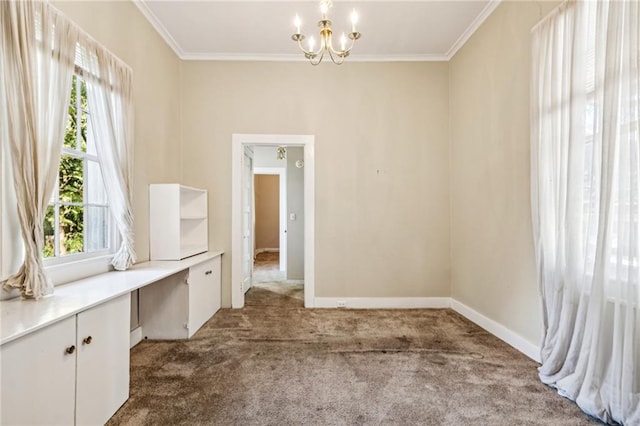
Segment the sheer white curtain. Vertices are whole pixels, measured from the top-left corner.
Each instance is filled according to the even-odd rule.
[[[89,39],[82,39],[79,45],[79,62],[86,72],[84,76],[87,86],[88,105],[92,113],[92,127],[110,210],[122,242],[111,262],[116,270],[125,270],[135,263],[132,202],[133,152],[132,142],[133,134],[132,76],[130,68],[101,46]]]
[[[558,389],[559,393],[575,401],[586,412],[606,422],[640,424],[640,278],[639,265],[640,239],[639,213],[640,183],[640,12],[639,1],[565,2],[533,30],[532,133],[532,211],[540,284],[543,301],[545,334],[542,345],[540,375],[542,381]]]
[[[0,134],[11,164],[14,186],[18,207],[19,222],[24,243],[24,260],[17,273],[1,283],[6,289],[19,288],[23,297],[36,299],[51,292],[53,288],[43,271],[42,252],[44,242],[43,231],[43,221],[49,199],[55,185],[65,128],[74,65],[75,47],[78,35],[74,27],[45,2],[1,1],[0,6],[0,71],[3,96],[0,100],[0,118],[5,129]]]

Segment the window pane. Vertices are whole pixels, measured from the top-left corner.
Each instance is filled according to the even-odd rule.
[[[64,146],[70,148],[75,149],[76,143],[76,111],[74,106],[70,104],[69,109],[69,113],[66,128],[64,140]]]
[[[86,251],[90,252],[108,248],[109,244],[109,240],[108,236],[109,232],[108,226],[109,214],[107,207],[102,207],[88,206],[86,210],[87,219],[86,224],[87,228],[85,233],[86,237]]]
[[[83,163],[82,159],[64,155],[61,158],[59,173],[59,196],[61,202],[75,202],[82,203],[83,199]]]
[[[100,165],[98,162],[87,160],[87,173],[86,177],[87,181],[86,183],[87,187],[87,202],[90,204],[107,204],[107,199],[101,172]]]
[[[86,141],[86,152],[91,155],[97,155],[94,137],[91,119],[92,121],[91,115],[87,113],[88,115],[85,134],[86,136],[85,143]]]
[[[59,251],[61,256],[75,253],[79,253],[83,251],[84,244],[83,231],[84,225],[83,206],[67,205],[60,205],[60,217],[59,232],[60,244]]]
[[[80,147],[83,152],[87,152],[88,136],[88,130],[89,130],[88,126],[89,114],[85,111],[81,111],[80,118],[81,122],[80,137]]]
[[[45,258],[54,257],[55,253],[54,251],[55,241],[55,210],[53,205],[48,205],[43,225],[44,235],[43,257]]]

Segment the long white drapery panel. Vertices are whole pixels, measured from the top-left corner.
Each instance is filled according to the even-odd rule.
[[[68,111],[69,96],[74,68],[75,48],[78,34],[75,28],[46,2],[2,1],[0,5],[0,71],[3,96],[0,101],[0,114],[3,130],[0,136],[9,153],[18,208],[19,221],[24,244],[24,259],[19,271],[2,283],[6,289],[19,288],[23,297],[36,299],[51,292],[53,287],[43,270],[42,251],[44,242],[43,222],[49,200],[56,182],[61,151]]]
[[[542,381],[558,389],[559,393],[575,401],[586,412],[604,421],[640,425],[640,280],[639,263],[640,241],[639,209],[640,187],[640,6],[638,1],[572,1],[564,3],[533,30],[532,133],[532,210],[539,276],[544,310],[544,335],[539,373]]]
[[[111,262],[116,270],[125,270],[135,263],[132,202],[133,152],[132,142],[133,134],[132,75],[130,68],[92,40],[81,40],[79,47],[79,61],[82,68],[86,70],[85,77],[89,107],[92,112],[92,128],[109,204],[109,208],[122,242]]]

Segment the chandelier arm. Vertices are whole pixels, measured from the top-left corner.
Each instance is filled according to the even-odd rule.
[[[294,23],[297,28],[297,32],[290,37],[297,42],[299,48],[312,65],[318,65],[324,58],[327,52],[332,62],[337,65],[341,65],[354,47],[356,40],[360,39],[361,34],[355,30],[355,25],[357,18],[355,11],[351,18],[354,25],[351,33],[348,33],[348,38],[352,41],[347,49],[345,45],[346,38],[343,32],[341,43],[342,50],[338,50],[333,47],[333,33],[331,28],[332,24],[328,17],[328,11],[332,6],[332,0],[320,0],[321,5],[322,19],[317,23],[320,30],[319,48],[315,51],[303,48],[302,42],[306,37],[300,33],[300,20],[297,14]]]
[[[330,45],[328,50],[330,58],[333,63],[337,65],[341,65],[344,61],[344,59],[345,57],[340,54],[339,54],[336,52],[334,50]],[[334,57],[334,53],[341,59],[336,60]]]
[[[314,58],[315,58],[319,57],[317,55],[311,58],[309,58],[311,64],[315,66],[322,62],[322,61],[324,57],[325,50],[322,50],[322,52],[320,55],[318,60],[314,62]]]
[[[351,45],[348,49],[342,50],[336,50],[331,44],[329,47],[330,52],[337,56],[344,57],[348,56],[350,52],[354,46],[354,42],[352,40]]]
[[[316,57],[321,52],[322,48],[321,48],[316,52],[306,50],[303,46],[301,40],[298,40],[297,43],[300,50],[304,53],[306,57]]]

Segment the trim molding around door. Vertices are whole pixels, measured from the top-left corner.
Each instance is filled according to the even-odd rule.
[[[305,212],[304,235],[304,299],[305,307],[309,308],[314,307],[315,291],[315,162],[314,144],[315,137],[311,135],[244,134],[232,134],[232,182],[231,207],[232,221],[231,282],[232,308],[242,308],[244,304],[244,295],[242,289],[242,183],[243,150],[246,145],[279,146],[299,146],[304,148],[304,206]]]

